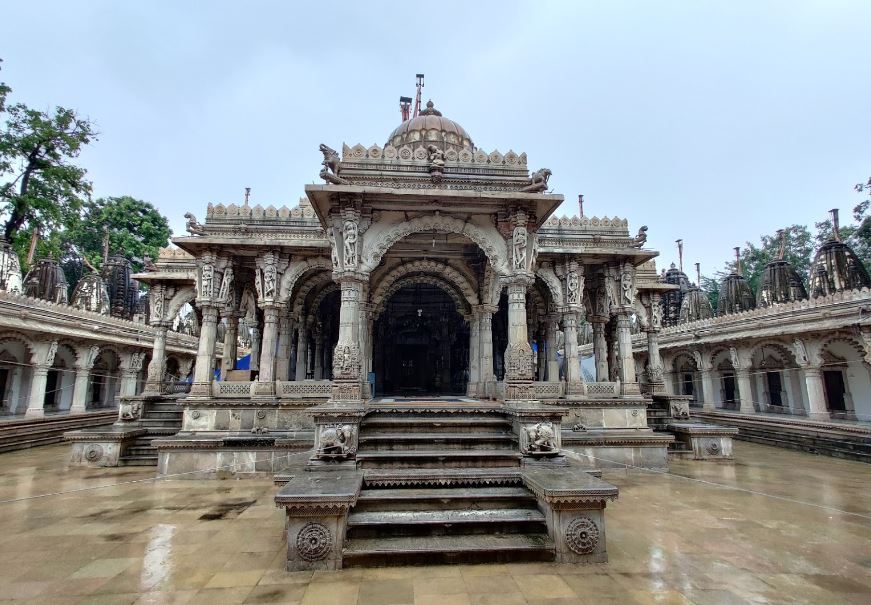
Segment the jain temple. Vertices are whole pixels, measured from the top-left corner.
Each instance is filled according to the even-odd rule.
[[[272,528],[285,539],[287,571],[414,564],[533,561],[604,564],[608,559],[608,508],[622,494],[608,479],[608,469],[666,472],[675,461],[689,460],[718,469],[731,466],[735,439],[869,462],[871,457],[871,401],[871,280],[861,261],[839,237],[838,225],[816,254],[810,276],[801,276],[782,258],[769,264],[753,293],[738,263],[721,285],[717,310],[678,263],[659,271],[641,218],[555,216],[563,196],[551,191],[546,158],[528,157],[514,140],[480,141],[431,102],[412,110],[405,99],[403,121],[377,145],[322,144],[311,156],[323,184],[309,185],[293,208],[216,202],[187,214],[187,232],[136,275],[120,257],[83,281],[67,301],[64,273],[48,259],[22,277],[15,254],[6,246],[0,265],[0,382],[3,410],[17,432],[2,442],[7,450],[66,439],[71,468],[101,469],[110,478],[116,467],[151,466],[155,477],[171,479],[270,479],[285,522]]]

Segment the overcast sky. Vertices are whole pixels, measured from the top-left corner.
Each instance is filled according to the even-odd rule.
[[[649,225],[649,245],[661,251],[660,267],[676,259],[674,239],[685,239],[687,271],[698,260],[707,274],[721,268],[734,246],[791,223],[812,224],[834,206],[846,213],[862,199],[851,188],[871,175],[871,1],[815,1],[533,2],[317,2],[306,8],[287,2],[37,1],[2,3],[1,78],[13,87],[13,99],[41,108],[71,106],[95,121],[102,135],[81,157],[98,196],[127,194],[150,201],[169,216],[175,234],[183,232],[185,210],[203,219],[207,202],[241,202],[244,186],[252,187],[252,203],[294,205],[321,169],[318,143],[380,145],[399,122],[398,96],[413,96],[415,72],[426,73],[425,98],[468,130],[478,148],[528,153],[530,168],[551,167],[551,187],[566,198],[558,214],[577,214],[577,194],[585,193],[587,215],[628,217],[632,230]]]

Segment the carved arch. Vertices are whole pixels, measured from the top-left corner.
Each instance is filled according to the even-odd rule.
[[[305,306],[305,301],[310,292],[315,289],[324,287],[328,285],[332,282],[332,275],[329,273],[319,273],[306,279],[302,285],[293,294],[290,304],[291,317],[298,317],[302,320],[301,315]]]
[[[751,355],[755,354],[758,351],[762,351],[763,347],[776,350],[780,356],[784,364],[794,368],[798,367],[793,350],[792,350],[791,346],[775,340],[764,340],[758,343],[754,343],[751,349]]]
[[[182,287],[174,294],[165,308],[164,317],[157,321],[174,321],[176,316],[184,305],[189,303],[193,303],[197,296],[195,287],[191,285]]]
[[[438,276],[429,274],[423,274],[419,275],[406,275],[394,281],[377,304],[373,303],[373,317],[378,318],[385,309],[389,300],[397,291],[406,286],[421,283],[431,285],[440,289],[453,300],[457,308],[458,313],[465,318],[467,318],[471,310],[461,291],[452,283]]]
[[[479,299],[474,287],[460,271],[446,264],[430,260],[419,260],[409,263],[403,264],[393,269],[382,278],[370,296],[370,301],[374,307],[380,305],[386,293],[397,280],[407,275],[422,274],[435,275],[452,284],[462,293],[469,305],[474,306],[479,304]]]
[[[552,268],[548,267],[540,267],[536,270],[535,274],[548,288],[552,302],[557,309],[564,306],[564,300],[561,282],[554,272]]]
[[[834,334],[822,340],[819,349],[821,353],[827,350],[832,343],[841,342],[846,344],[857,353],[860,360],[865,356],[865,350],[861,343],[851,335],[843,334]]]
[[[319,291],[314,297],[310,305],[311,312],[317,313],[320,305],[327,296],[341,289],[338,283],[333,282],[333,283],[328,284]]]
[[[480,247],[487,257],[496,273],[508,275],[506,243],[495,227],[484,228],[456,218],[437,215],[426,215],[390,226],[380,233],[374,235],[373,239],[364,238],[362,271],[371,272],[379,263],[386,252],[397,242],[411,234],[426,231],[433,231],[441,233],[453,233],[465,236]],[[371,227],[367,234],[373,232]]]
[[[5,331],[0,334],[0,343],[9,340],[15,341],[21,343],[24,347],[27,361],[25,363],[29,362],[34,354],[35,350],[32,345],[32,340],[28,338],[22,333],[15,331]]]
[[[286,271],[283,273],[278,290],[277,300],[285,304],[289,299],[297,282],[305,273],[316,270],[325,270],[332,271],[333,267],[331,262],[328,258],[322,257],[315,257],[304,260],[294,261],[290,263]]]

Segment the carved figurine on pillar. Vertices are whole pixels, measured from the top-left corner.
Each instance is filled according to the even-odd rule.
[[[663,395],[666,393],[662,360],[659,352],[658,335],[662,325],[662,310],[660,293],[650,292],[643,295],[642,302],[649,318],[646,328],[648,349],[646,374],[651,394]]]
[[[528,249],[529,243],[526,226],[528,218],[525,211],[517,209],[512,218],[513,229],[512,240],[513,274],[507,286],[508,308],[508,344],[504,353],[505,367],[505,401],[520,400],[530,400],[534,398],[534,368],[533,353],[528,338],[526,303],[526,289],[534,283],[533,267],[528,263],[534,260]]]
[[[214,376],[214,354],[219,310],[226,302],[220,298],[221,290],[229,291],[229,287],[225,290],[223,286],[223,274],[229,263],[228,258],[218,257],[214,251],[205,251],[197,261],[197,275],[196,284],[197,292],[196,305],[201,309],[202,317],[194,378],[190,393],[191,398],[209,398],[212,394],[212,383]]]
[[[616,335],[618,370],[618,376],[624,396],[637,396],[641,393],[637,380],[634,357],[632,350],[631,322],[630,317],[634,307],[636,294],[635,273],[634,265],[627,260],[622,266],[612,267],[612,283],[619,283],[619,294],[617,294],[616,319]]]

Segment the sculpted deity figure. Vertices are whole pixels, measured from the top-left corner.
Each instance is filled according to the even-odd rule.
[[[151,309],[150,318],[152,322],[163,320],[164,310],[164,293],[162,288],[153,288],[150,294],[149,301],[150,299]]]
[[[331,260],[333,269],[337,269],[339,266],[339,260],[337,248],[335,235],[332,226],[326,228],[326,232],[330,245]]]
[[[734,369],[737,370],[741,369],[740,361],[736,347],[730,347],[729,352],[730,356],[730,360]]]
[[[427,147],[431,167],[439,169],[443,168],[445,163],[445,155],[443,150],[432,144]]]
[[[608,315],[609,311],[609,295],[606,287],[599,287],[596,291],[596,302],[597,314],[604,317]]]
[[[357,252],[358,230],[356,222],[350,219],[345,221],[343,230],[344,240],[344,262],[346,268],[354,268],[357,264]]]
[[[263,272],[263,294],[265,298],[269,298],[275,295],[277,279],[277,269],[275,259],[271,257],[268,257]]]
[[[84,356],[83,363],[83,367],[88,369],[92,368],[98,356],[101,348],[97,345],[91,345],[87,351]]]
[[[46,365],[53,365],[54,361],[58,348],[58,341],[55,340],[51,342],[45,358]]]
[[[656,330],[660,329],[662,324],[662,305],[657,302],[652,302],[651,307],[651,314],[652,328]]]
[[[525,267],[527,242],[527,233],[524,227],[519,226],[514,228],[513,237],[513,260],[515,269],[524,269]]]
[[[145,351],[138,351],[131,354],[130,370],[134,372],[138,372],[142,369],[145,356]]]
[[[578,273],[574,271],[570,271],[567,276],[567,300],[568,304],[579,304],[581,299],[580,280]]]
[[[633,278],[630,271],[626,270],[621,275],[621,286],[622,300],[624,305],[632,305],[634,298]]]
[[[213,287],[214,268],[212,264],[206,262],[201,269],[201,283],[200,294],[201,298],[207,299],[212,297]]]

